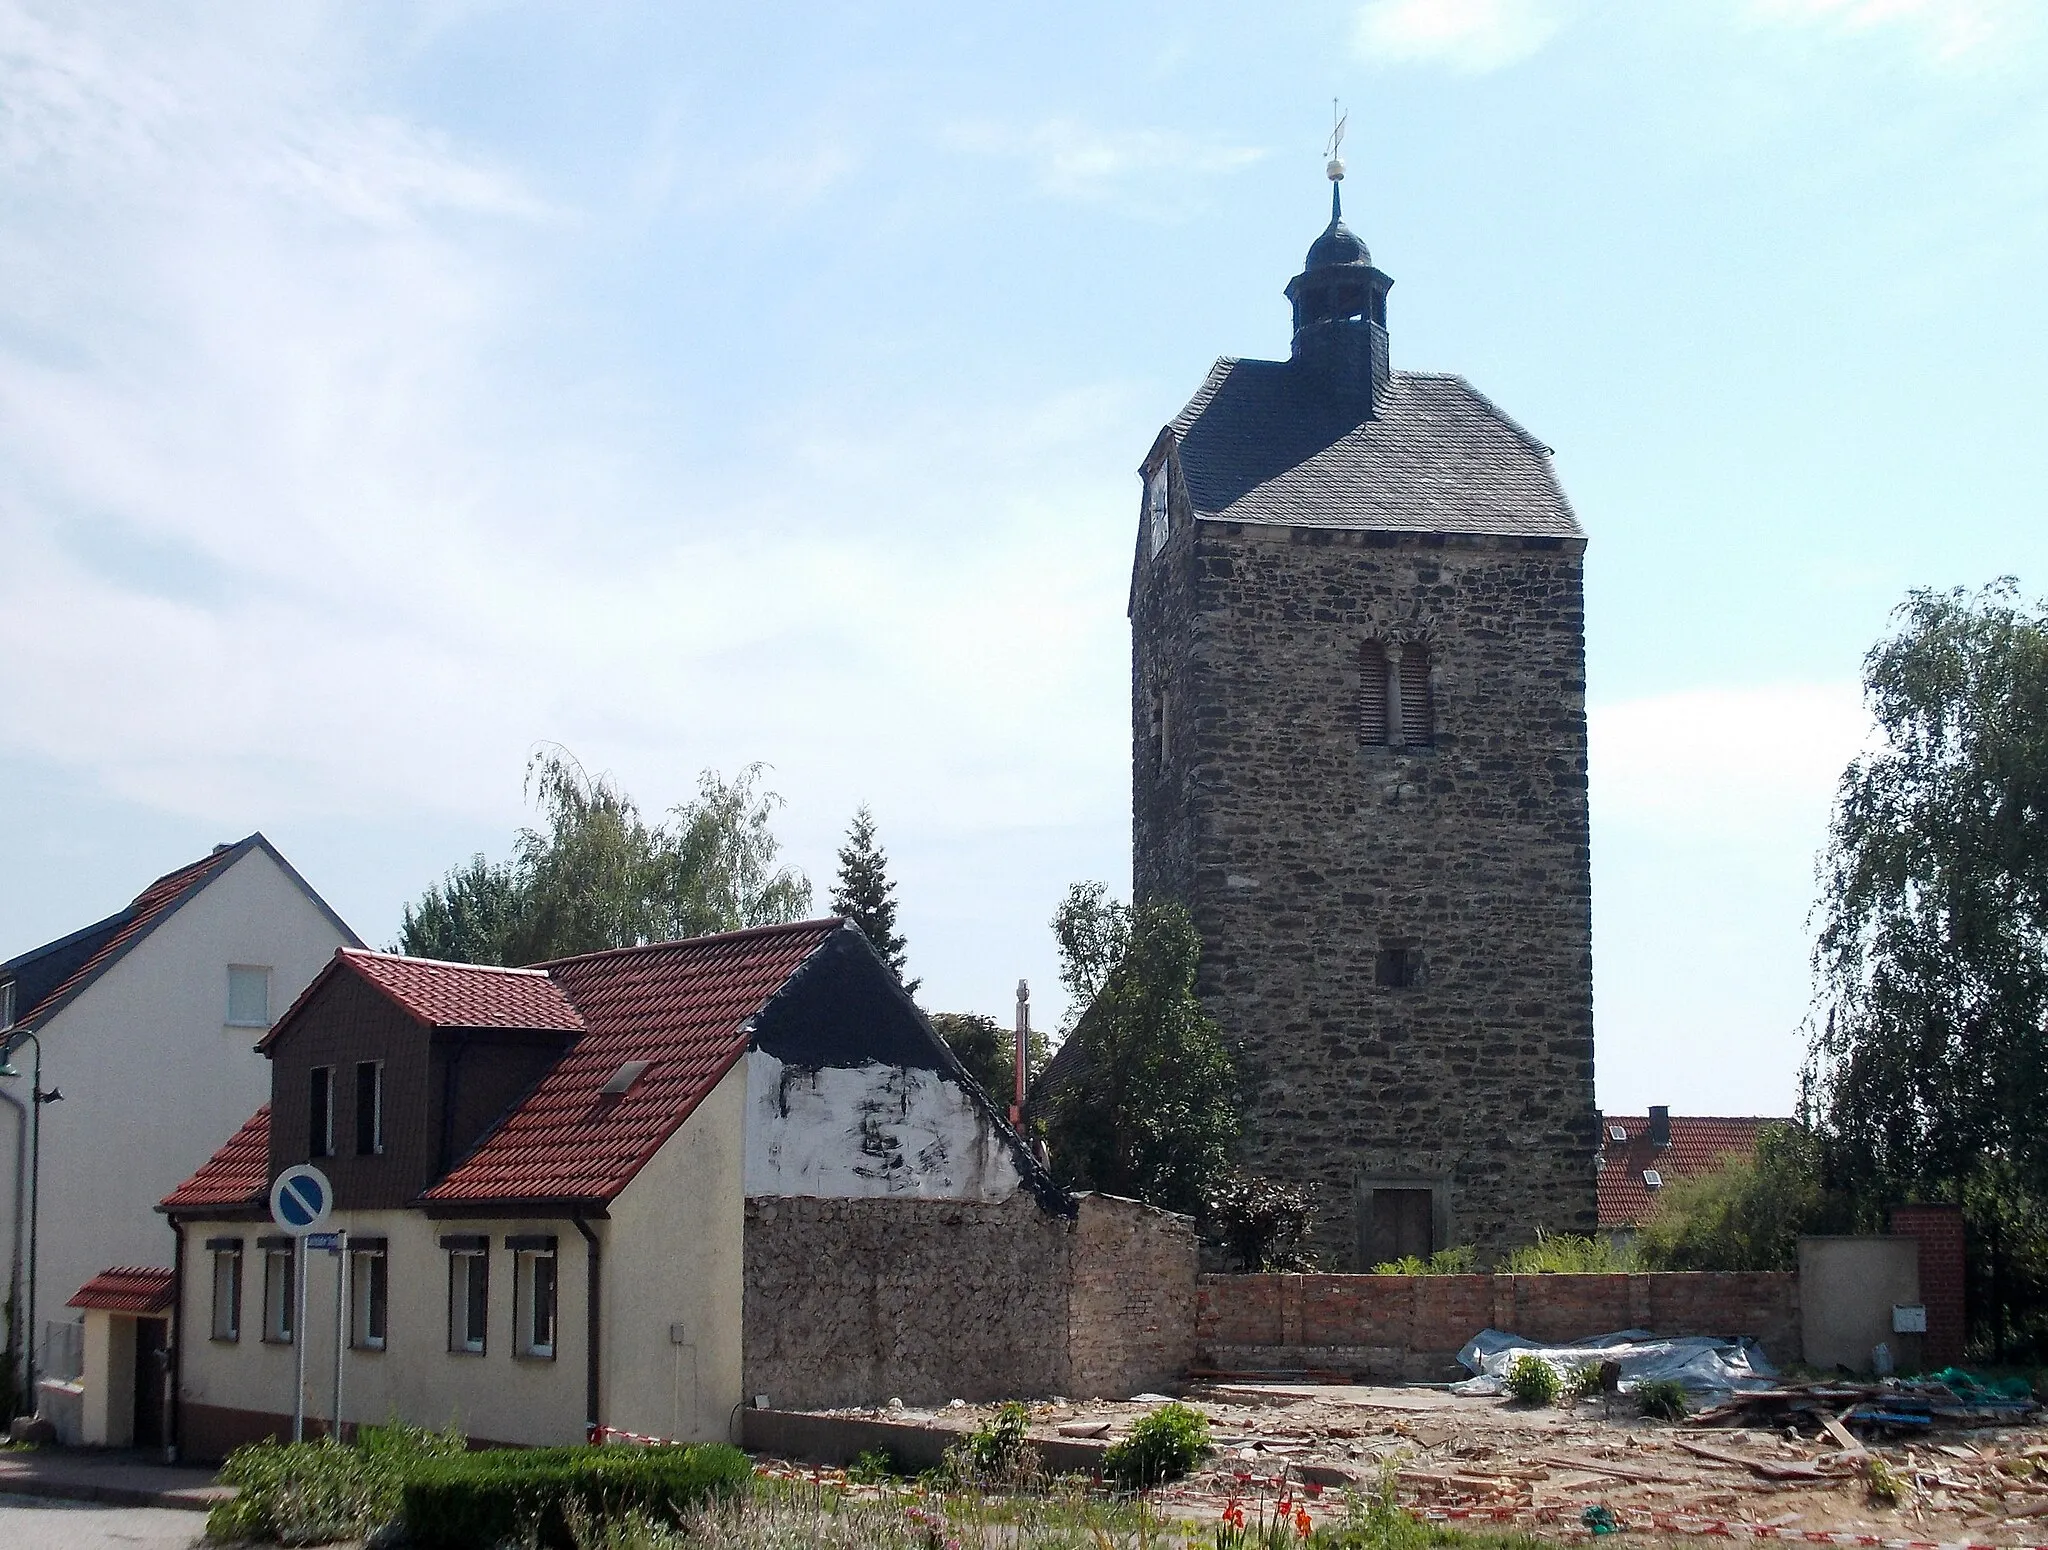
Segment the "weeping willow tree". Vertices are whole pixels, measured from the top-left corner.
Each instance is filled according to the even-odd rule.
[[[479,855],[449,873],[403,913],[398,950],[456,961],[516,964],[802,918],[811,909],[811,888],[801,872],[777,864],[779,845],[769,824],[782,799],[758,788],[764,766],[752,763],[730,781],[710,770],[699,775],[697,796],[673,807],[664,821],[650,824],[610,776],[589,774],[566,750],[550,747],[529,760],[525,789],[540,811],[541,823],[518,832],[510,859],[494,863]]]
[[[1996,1262],[2006,1241],[2048,1241],[2031,1203],[2048,1197],[2048,895],[2048,616],[2007,578],[1975,593],[1916,591],[1898,611],[1895,631],[1865,657],[1865,690],[1880,742],[1842,776],[1822,870],[1814,964],[1818,989],[1806,1073],[1832,1184],[1846,1187],[1869,1217],[1888,1201],[1917,1198],[1962,1203],[1985,1264]],[[2030,1271],[2019,1266],[1995,1296],[2010,1302],[2015,1276],[2048,1284],[2048,1261]]]

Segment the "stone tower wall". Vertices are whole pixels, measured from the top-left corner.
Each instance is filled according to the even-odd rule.
[[[1255,1170],[1321,1186],[1324,1266],[1363,1269],[1365,1204],[1373,1187],[1430,1188],[1438,1245],[1475,1244],[1483,1261],[1544,1231],[1591,1231],[1596,1226],[1582,540],[1430,537],[1182,520],[1163,554],[1140,560],[1133,593],[1134,857],[1138,897],[1174,896],[1189,904],[1204,942],[1201,994],[1241,1056],[1249,1109],[1246,1160]],[[1430,642],[1436,737],[1430,749],[1363,748],[1358,740],[1359,646],[1371,636]],[[1424,982],[1397,990],[1376,984],[1376,953],[1390,940],[1420,947]],[[1169,706],[1164,749],[1155,750],[1151,716],[1161,689]]]

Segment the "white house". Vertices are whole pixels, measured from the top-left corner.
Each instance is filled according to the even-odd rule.
[[[502,1443],[569,1443],[601,1430],[685,1440],[726,1439],[743,1392],[742,1308],[747,1199],[786,1196],[971,1202],[997,1210],[1024,1191],[1056,1197],[1049,1178],[935,1034],[857,927],[827,919],[598,954],[515,970],[342,950],[267,1035],[271,1100],[163,1203],[184,1248],[177,1285],[176,1432],[186,1455],[205,1458],[290,1427],[300,1341],[306,1354],[305,1410],[316,1423],[333,1414],[338,1373],[344,1425],[397,1417]],[[267,1219],[267,1190],[283,1169],[309,1161],[330,1178],[344,1247],[308,1255],[301,1322],[293,1247]],[[118,1331],[105,1340],[110,1385],[133,1341]],[[127,1275],[94,1308],[137,1295]],[[116,1392],[96,1412],[119,1418],[129,1406]]]
[[[18,1361],[33,1305],[40,1374],[75,1365],[76,1313],[67,1303],[87,1282],[109,1267],[170,1267],[175,1247],[156,1203],[269,1094],[269,1063],[254,1049],[273,1021],[341,948],[361,942],[260,833],[160,878],[114,915],[0,964],[0,1040],[18,1077],[0,1081],[0,1242],[7,1256],[7,1288],[22,1316],[8,1334]],[[29,1090],[39,1048],[42,1092],[38,1148]]]

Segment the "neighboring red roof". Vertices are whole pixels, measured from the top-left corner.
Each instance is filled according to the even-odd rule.
[[[578,1031],[585,1025],[561,987],[542,969],[505,967],[412,958],[360,949],[338,948],[334,960],[314,980],[257,1045],[266,1049],[330,974],[341,968],[352,969],[384,992],[404,1010],[429,1027]]]
[[[687,941],[616,950],[550,964],[547,971],[575,1003],[587,1031],[474,1153],[424,1196],[428,1202],[489,1202],[501,1200],[607,1201],[618,1193],[742,1056],[749,1041],[748,1022],[843,922],[829,919],[757,928]],[[600,1092],[628,1061],[648,1061],[648,1067],[622,1096]]]
[[[1768,1126],[1789,1123],[1778,1118],[1690,1116],[1673,1114],[1670,1118],[1670,1146],[1658,1149],[1649,1140],[1649,1117],[1603,1115],[1598,1180],[1598,1215],[1601,1228],[1640,1226],[1653,1214],[1657,1195],[1643,1178],[1645,1170],[1656,1170],[1664,1184],[1712,1171],[1726,1156],[1753,1153],[1759,1133]],[[1625,1129],[1627,1140],[1614,1141],[1610,1127]]]
[[[68,1300],[69,1307],[138,1315],[158,1314],[169,1310],[173,1296],[173,1271],[168,1268],[144,1267],[112,1267],[96,1275]]]
[[[269,1106],[261,1107],[200,1169],[161,1202],[161,1210],[189,1213],[208,1208],[240,1208],[263,1203],[268,1189],[268,1134]]]

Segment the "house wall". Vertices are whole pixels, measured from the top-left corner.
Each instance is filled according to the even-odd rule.
[[[1752,1335],[1775,1364],[1802,1361],[1801,1280],[1788,1272],[1568,1275],[1371,1276],[1293,1274],[1201,1277],[1196,1333],[1200,1364],[1222,1370],[1327,1369],[1402,1380],[1448,1376],[1460,1347],[1488,1326],[1541,1341],[1562,1342],[1638,1326],[1665,1335]]]
[[[737,1064],[612,1204],[610,1221],[600,1225],[606,1248],[603,1301],[605,1320],[601,1413],[606,1425],[641,1434],[688,1441],[725,1441],[742,1392],[743,1139],[747,1112],[747,1072]]]
[[[1317,1245],[1326,1263],[1362,1271],[1372,1262],[1362,1221],[1374,1188],[1429,1188],[1436,1196],[1437,1248],[1470,1243],[1489,1259],[1545,1230],[1591,1232],[1597,1224],[1582,554],[1578,541],[1406,537],[1202,521],[1184,526],[1157,560],[1141,557],[1132,592],[1134,893],[1186,903],[1202,940],[1198,994],[1242,1056],[1248,1168],[1319,1188],[1326,1207]],[[1429,642],[1436,745],[1404,749],[1359,744],[1360,644],[1372,636]],[[1376,952],[1390,944],[1420,949],[1423,982],[1397,989],[1377,983]],[[1163,747],[1152,733],[1159,695],[1168,703]]]
[[[583,1438],[585,1315],[584,1245],[569,1222],[535,1217],[436,1222],[413,1210],[337,1212],[332,1228],[388,1239],[389,1329],[384,1350],[346,1349],[343,1358],[344,1421],[379,1423],[393,1417],[435,1428],[456,1425],[481,1440],[527,1444],[569,1443]],[[206,1460],[264,1434],[289,1436],[295,1373],[294,1347],[262,1341],[264,1269],[257,1239],[275,1233],[268,1223],[192,1223],[187,1224],[179,1384],[183,1444],[188,1456]],[[558,1240],[557,1357],[537,1360],[513,1355],[514,1257],[503,1241],[513,1234],[554,1234]],[[321,1431],[333,1413],[337,1255],[315,1250],[306,1255],[307,1415]],[[448,1233],[490,1235],[486,1351],[476,1355],[449,1351],[449,1257],[437,1240]],[[207,1238],[245,1238],[241,1339],[232,1343],[212,1340],[212,1279]]]
[[[746,1055],[746,1193],[747,1197],[908,1195],[993,1202],[1007,1199],[1019,1188],[1020,1176],[1009,1146],[991,1115],[956,1082],[935,1069],[875,1062],[849,1067],[795,1065],[757,1048]]]
[[[63,1305],[89,1277],[114,1264],[169,1266],[174,1252],[172,1235],[154,1206],[269,1098],[269,1063],[252,1048],[265,1029],[226,1025],[227,967],[231,964],[270,967],[270,1016],[279,1016],[345,940],[325,913],[259,848],[253,848],[168,917],[50,1021],[41,1033],[44,1086],[62,1090],[64,1101],[46,1105],[42,1117],[38,1319],[46,1323],[76,1316]],[[0,1112],[0,1241],[15,1243],[12,1110]]]
[[[80,1441],[87,1446],[127,1447],[134,1442],[136,1320],[96,1309],[83,1312]]]
[[[389,1335],[383,1351],[348,1349],[344,1355],[344,1420],[357,1425],[397,1418],[435,1428],[456,1425],[479,1441],[540,1445],[578,1442],[585,1436],[588,1320],[588,1247],[571,1220],[545,1217],[435,1219],[404,1209],[336,1212],[332,1228],[388,1239]],[[722,1440],[740,1393],[741,1141],[746,1077],[736,1068],[613,1202],[611,1218],[591,1223],[602,1258],[600,1410],[606,1424],[633,1432],[689,1440]],[[185,1450],[193,1458],[213,1458],[262,1435],[289,1435],[295,1365],[292,1346],[262,1342],[264,1279],[258,1239],[275,1234],[269,1223],[188,1221],[179,1387]],[[553,1235],[557,1242],[558,1294],[555,1358],[515,1356],[515,1257],[504,1241],[514,1235]],[[317,1251],[307,1256],[307,1414],[320,1431],[333,1411],[337,1256]],[[480,1234],[490,1238],[486,1351],[472,1355],[448,1350],[450,1267],[442,1236]],[[212,1264],[206,1241],[239,1236],[245,1244],[240,1340],[212,1341]],[[672,1324],[682,1325],[685,1341],[671,1341]]]

